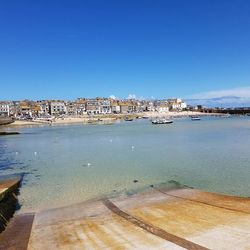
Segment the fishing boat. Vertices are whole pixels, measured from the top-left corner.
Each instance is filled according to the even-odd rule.
[[[201,120],[201,118],[197,116],[191,116],[191,120],[196,121]]]
[[[156,125],[159,124],[169,124],[173,123],[173,120],[167,119],[154,119],[153,121],[152,119],[152,124]]]
[[[14,119],[13,119],[9,117],[0,117],[0,125],[6,125],[10,124],[14,122]]]
[[[127,117],[126,116],[124,120],[127,121],[133,121],[133,118]]]

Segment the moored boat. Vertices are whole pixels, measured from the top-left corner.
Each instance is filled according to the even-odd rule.
[[[191,120],[196,121],[197,121],[202,119],[198,116],[191,116]]]
[[[127,121],[133,121],[133,118],[127,117],[126,116],[124,120]]]
[[[156,124],[154,125],[159,124],[169,124],[173,123],[173,120],[167,119],[154,119],[156,120],[152,120],[152,124]]]

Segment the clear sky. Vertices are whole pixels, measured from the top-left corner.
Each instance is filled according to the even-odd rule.
[[[244,0],[113,0],[39,0],[0,0],[0,99],[43,99],[56,98],[73,99],[79,97],[90,97],[114,95],[121,98],[126,97],[130,94],[147,98],[182,97],[191,96],[198,93],[215,92],[230,89],[246,88],[250,86],[250,0]]]

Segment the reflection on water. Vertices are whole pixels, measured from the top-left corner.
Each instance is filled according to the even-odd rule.
[[[138,189],[161,183],[167,183],[171,180],[181,184],[212,191],[245,196],[250,196],[250,121],[249,117],[232,117],[227,119],[223,118],[204,118],[198,122],[193,122],[188,119],[178,119],[171,125],[164,125],[154,126],[147,120],[140,120],[132,122],[124,122],[110,126],[104,125],[95,126],[91,125],[81,125],[23,128],[19,129],[22,135],[0,137],[0,175],[16,173],[24,173],[23,185],[21,189],[20,200],[22,207],[21,211],[33,210],[42,208],[66,205],[92,198],[104,194]]]

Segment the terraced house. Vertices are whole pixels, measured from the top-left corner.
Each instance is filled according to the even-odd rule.
[[[45,117],[49,116],[49,108],[50,110],[49,106],[49,102],[45,100],[40,100],[42,101],[37,101],[38,106],[39,104],[40,109],[39,116],[42,117],[44,116]]]
[[[110,100],[100,100],[99,102],[100,110],[100,114],[111,114],[111,104]]]
[[[169,105],[170,110],[179,110],[179,111],[184,109],[187,108],[187,105],[182,99],[178,98],[174,98],[172,99],[168,99],[167,101]]]
[[[121,113],[120,112],[120,107],[119,102],[115,100],[111,100],[111,112],[115,114]]]
[[[51,101],[50,103],[49,110],[51,115],[58,115],[67,114],[67,111],[66,106],[64,101]]]
[[[86,108],[87,114],[91,115],[100,114],[100,110],[99,101],[96,99],[88,99],[86,104]]]
[[[160,112],[158,113],[164,112],[168,112],[169,110],[169,105],[167,101],[159,101],[155,102],[155,111]]]
[[[10,108],[9,104],[2,102],[0,104],[0,116],[9,116],[10,114]]]
[[[87,102],[85,98],[78,98],[74,104],[75,104],[75,110],[77,115],[83,115],[87,113],[86,110],[86,104]]]
[[[88,99],[86,102],[86,110],[87,114],[91,115],[100,114],[111,114],[112,112],[111,105],[111,101],[108,99],[100,98],[96,98],[94,99]]]
[[[127,100],[125,101],[121,101],[119,102],[120,108],[120,113],[124,114],[136,112],[137,108],[137,106],[135,102],[131,100]]]
[[[20,102],[19,106],[18,115],[25,116],[30,116],[31,118],[32,114],[31,103],[28,101],[24,101]]]

